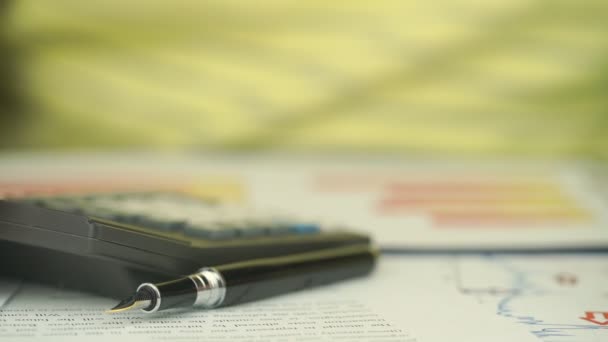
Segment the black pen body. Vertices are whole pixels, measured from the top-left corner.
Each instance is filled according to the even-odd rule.
[[[332,283],[355,277],[365,276],[373,270],[378,252],[367,246],[355,246],[294,255],[282,257],[277,257],[230,264],[216,267],[217,271],[223,276],[227,289],[222,306],[234,305],[280,295],[304,289]]]
[[[144,312],[153,312],[172,308],[193,306],[207,308],[213,308],[249,302],[348,279],[367,275],[374,267],[378,253],[368,245],[353,245],[279,257],[264,258],[200,269],[197,273],[175,280],[157,284],[146,283],[141,285],[134,296],[129,300],[124,301],[113,310],[120,310],[139,301]]]

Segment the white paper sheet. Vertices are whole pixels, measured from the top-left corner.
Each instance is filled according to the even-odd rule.
[[[187,311],[169,312],[147,315],[137,312],[128,312],[111,315],[103,312],[114,304],[114,300],[30,284],[26,285],[9,305],[0,311],[0,337],[3,341],[56,340],[85,340],[142,341],[156,340],[187,341],[313,341],[443,341],[447,339],[456,341],[504,342],[537,340],[525,328],[485,312],[485,308],[461,294],[454,285],[453,263],[445,258],[415,259],[395,257],[385,257],[375,273],[369,277],[239,306],[209,311]]]
[[[142,340],[168,340],[247,341],[251,340],[278,341],[441,341],[490,341],[600,342],[608,340],[608,293],[605,286],[608,281],[608,255],[586,255],[421,257],[383,256],[376,272],[369,277],[239,306],[209,311],[182,311],[145,315],[135,312],[114,315],[104,314],[104,310],[116,304],[113,300],[28,283],[0,312],[0,340],[34,340],[40,338],[62,340],[90,338],[137,341]]]
[[[301,163],[296,166],[276,163],[275,167],[257,171],[249,180],[251,202],[263,208],[269,208],[303,218],[314,218],[320,221],[347,227],[371,234],[382,247],[390,249],[526,250],[599,247],[608,247],[608,204],[601,189],[586,170],[576,165],[510,163],[506,161],[493,163],[419,162],[410,161],[390,163],[328,163],[321,165]]]

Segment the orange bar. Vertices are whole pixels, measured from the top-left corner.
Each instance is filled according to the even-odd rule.
[[[438,226],[443,228],[447,228],[454,226],[470,225],[474,226],[479,225],[490,225],[494,226],[505,225],[521,226],[523,228],[530,225],[547,224],[553,223],[558,224],[589,221],[591,218],[587,213],[563,212],[552,212],[521,214],[515,215],[495,212],[493,213],[434,213],[431,215],[434,223]]]

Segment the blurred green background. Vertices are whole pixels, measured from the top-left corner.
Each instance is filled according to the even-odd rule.
[[[504,0],[500,1],[449,0],[426,1],[253,1],[221,0],[207,1],[107,0],[101,1],[57,0],[0,0],[0,147],[5,150],[34,150],[141,148],[146,149],[244,151],[259,150],[422,154],[460,156],[518,156],[608,159],[608,0],[563,1]]]

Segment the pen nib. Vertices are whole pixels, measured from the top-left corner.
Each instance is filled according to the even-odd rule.
[[[151,302],[151,299],[147,293],[148,292],[137,292],[137,293],[119,302],[116,306],[111,309],[106,311],[106,313],[114,313],[126,311],[133,309],[141,308],[144,309],[150,306]]]

